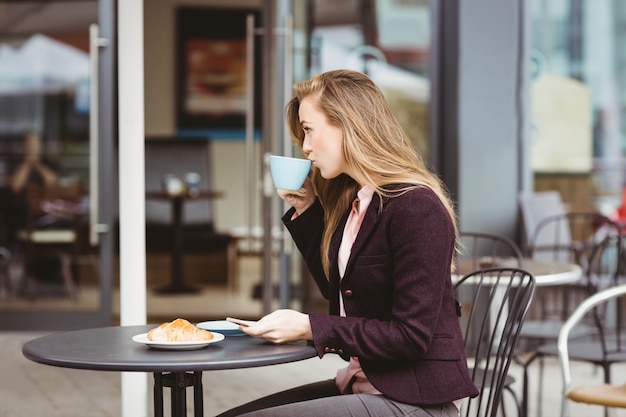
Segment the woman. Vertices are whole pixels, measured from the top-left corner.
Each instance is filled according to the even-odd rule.
[[[314,313],[306,314],[291,310],[277,310],[250,326],[240,328],[248,334],[275,343],[286,343],[297,340],[312,340],[319,354],[336,353],[349,361],[346,368],[339,370],[335,379],[297,388],[261,399],[229,411],[223,416],[240,415],[247,412],[255,416],[351,416],[356,415],[405,416],[457,416],[461,399],[479,393],[469,377],[450,274],[457,233],[454,210],[440,181],[428,170],[389,109],[381,91],[365,74],[339,69],[325,73],[295,86],[295,97],[288,103],[286,113],[291,134],[313,165],[312,181],[307,180],[298,192],[278,190],[279,195],[292,206],[283,219],[323,295],[329,300],[330,314]]]
[[[22,192],[26,186],[30,183],[40,184],[46,187],[49,187],[56,184],[58,180],[58,169],[52,162],[43,155],[43,144],[39,135],[35,133],[28,133],[25,138],[24,151],[24,160],[17,168],[11,177],[11,189],[16,194]]]

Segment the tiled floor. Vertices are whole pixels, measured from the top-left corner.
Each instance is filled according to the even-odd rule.
[[[42,332],[0,332],[0,367],[3,375],[0,379],[0,417],[28,417],[35,416],[58,417],[109,417],[121,415],[121,373],[66,369],[43,365],[29,361],[21,353],[21,347],[27,340],[46,334]],[[299,362],[277,366],[238,370],[205,372],[203,376],[204,394],[204,413],[207,417],[254,398],[303,383],[333,377],[337,368],[345,365],[336,355],[328,355],[321,359],[315,358]],[[261,302],[250,297],[252,287],[258,282],[255,273],[248,273],[255,278],[241,280],[241,292],[234,292],[227,288],[211,287],[199,294],[180,296],[156,296],[150,292],[148,303],[150,311],[157,317],[176,317],[183,310],[198,320],[215,318],[235,314],[244,317],[258,317],[262,309]],[[561,382],[559,365],[556,360],[549,360],[545,373],[546,377],[541,417],[555,417],[560,415]],[[573,370],[574,380],[600,383],[603,374],[600,370],[586,364],[574,364]],[[604,410],[599,407],[571,404],[569,416],[594,417],[604,416]],[[531,371],[531,400],[529,417],[538,417],[536,400],[537,374],[535,366]],[[516,379],[516,391],[521,392],[522,377],[519,367],[512,365],[511,373]],[[612,376],[622,382],[626,371],[626,364],[613,367]],[[148,416],[152,415],[152,402],[150,396],[147,400]],[[152,376],[146,375],[146,383],[151,393]],[[618,410],[614,416],[626,417],[626,410]],[[164,410],[170,409],[166,402]],[[187,398],[191,402],[191,392]],[[516,415],[510,411],[507,415]]]

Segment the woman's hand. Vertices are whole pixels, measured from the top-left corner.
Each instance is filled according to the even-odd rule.
[[[315,195],[312,184],[309,178],[306,178],[305,182],[301,188],[297,191],[280,189],[277,190],[278,195],[286,202],[295,208],[297,214],[300,215],[314,203],[315,199]]]
[[[312,333],[308,315],[294,310],[286,309],[281,309],[273,312],[265,316],[250,326],[240,326],[241,331],[251,336],[261,338],[269,342],[277,344],[286,343],[301,340],[312,340]]]

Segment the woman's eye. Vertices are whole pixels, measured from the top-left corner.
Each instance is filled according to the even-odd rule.
[[[307,127],[303,127],[303,131],[306,133],[309,133],[311,130],[311,128]]]

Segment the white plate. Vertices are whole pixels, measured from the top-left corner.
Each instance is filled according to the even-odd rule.
[[[132,337],[133,342],[144,344],[152,348],[170,350],[191,350],[200,349],[214,343],[221,341],[225,338],[224,334],[212,332],[214,337],[210,340],[194,341],[169,342],[157,341],[148,340],[147,333],[138,334]]]
[[[196,326],[203,329],[208,330],[212,332],[218,332],[223,334],[226,336],[237,336],[246,335],[239,329],[239,325],[225,320],[217,320],[215,321],[208,321],[197,323]]]

